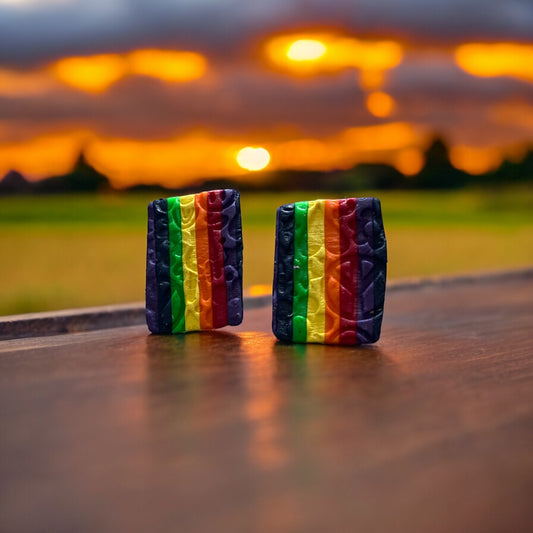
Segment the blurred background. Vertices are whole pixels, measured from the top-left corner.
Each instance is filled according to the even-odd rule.
[[[268,294],[272,278],[275,210],[282,203],[313,198],[374,195],[381,198],[389,246],[389,276],[395,278],[487,271],[533,264],[533,3],[529,0],[275,0],[266,2],[239,0],[0,0],[0,301],[0,315],[144,299],[146,207],[151,199],[219,187],[237,187],[242,193],[245,257],[245,287],[248,294]]]

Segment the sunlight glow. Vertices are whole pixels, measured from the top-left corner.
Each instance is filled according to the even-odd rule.
[[[296,61],[309,61],[316,60],[323,56],[326,52],[327,48],[321,41],[313,39],[301,39],[292,43],[286,53],[287,57],[291,60]]]
[[[455,59],[457,64],[464,70],[470,74],[481,77],[510,76],[528,81],[533,83],[533,45],[529,44],[507,43],[493,43],[489,44],[474,43],[459,45],[455,51]]]
[[[261,147],[252,147],[248,146],[240,150],[236,156],[237,162],[240,167],[250,171],[258,171],[263,169],[270,163],[270,155],[268,151]]]
[[[373,92],[369,94],[366,100],[366,106],[370,113],[377,117],[383,118],[388,116],[394,111],[396,106],[393,98],[389,95],[383,92],[377,91],[379,92]]]
[[[245,180],[249,179],[249,171],[267,167],[274,170],[285,169],[317,170],[348,169],[361,162],[384,162],[394,165],[405,173],[414,172],[417,161],[416,152],[408,152],[427,145],[427,134],[408,123],[393,122],[384,124],[348,128],[330,136],[320,138],[272,139],[260,147],[244,146],[243,139],[222,137],[214,133],[194,131],[178,136],[160,140],[106,137],[80,128],[24,140],[0,143],[0,176],[13,168],[32,178],[36,178],[65,173],[70,170],[82,147],[89,163],[109,177],[113,185],[120,188],[139,183],[159,183],[171,187],[186,186],[208,176],[232,177]],[[253,179],[260,180],[262,174],[256,174]],[[242,165],[242,171],[236,164]]]
[[[403,47],[398,43],[390,40],[376,41],[365,41],[332,33],[300,34],[277,35],[266,42],[264,50],[267,58],[273,66],[299,74],[307,75],[328,72],[336,72],[348,68],[353,68],[372,72],[375,79],[382,72],[395,67],[403,60]]]

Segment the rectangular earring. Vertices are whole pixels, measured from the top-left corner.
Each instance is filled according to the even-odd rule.
[[[273,291],[273,332],[279,340],[289,342],[355,345],[376,342],[380,335],[385,293],[387,252],[380,202],[375,198],[347,198],[349,199],[305,201],[282,205],[277,212],[275,256]]]
[[[147,263],[146,274],[146,318],[148,327],[152,333],[167,334],[216,329],[228,325],[239,325],[243,317],[242,282],[242,229],[239,192],[230,188],[203,192],[196,194],[156,200],[148,205]]]

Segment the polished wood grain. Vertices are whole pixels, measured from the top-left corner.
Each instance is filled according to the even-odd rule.
[[[530,276],[493,280],[414,286],[388,294],[382,339],[374,346],[359,348],[280,344],[270,333],[270,308],[250,310],[243,326],[217,332],[171,337],[149,335],[145,326],[138,326],[0,342],[0,531],[87,532],[91,531],[280,532],[402,531],[409,532],[525,532],[532,524],[533,454],[533,283]]]

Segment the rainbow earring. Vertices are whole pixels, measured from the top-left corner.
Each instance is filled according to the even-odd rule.
[[[355,345],[376,342],[380,335],[385,293],[387,252],[380,203],[377,198],[346,198],[348,199],[306,201],[283,205],[277,211],[272,324],[274,334],[279,340],[289,342]]]
[[[228,325],[239,325],[243,317],[242,278],[242,229],[239,192],[231,188],[204,192],[185,196],[156,200],[148,205],[147,267],[146,272],[146,317],[148,328],[152,333],[167,334],[216,329]]]

